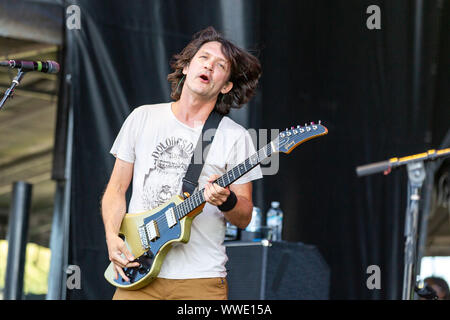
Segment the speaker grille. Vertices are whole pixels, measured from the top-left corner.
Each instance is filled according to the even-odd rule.
[[[304,299],[309,300],[318,300],[329,299],[329,287],[330,275],[329,268],[316,247],[300,243],[274,242],[268,248],[258,243],[226,243],[227,253],[229,258],[227,266],[228,272],[229,300],[255,300],[259,299],[278,300]]]
[[[263,255],[264,247],[259,244],[256,245],[252,243],[249,244],[245,243],[240,244],[235,244],[227,245],[227,254],[229,259],[227,265],[227,269],[228,273],[227,278],[229,290],[229,299],[236,300],[248,300],[246,299],[256,300],[261,298],[261,289],[262,273]]]

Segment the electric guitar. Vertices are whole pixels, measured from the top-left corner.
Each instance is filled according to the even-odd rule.
[[[173,196],[169,201],[151,210],[141,213],[129,213],[125,215],[120,228],[119,234],[124,240],[129,250],[136,258],[133,262],[139,262],[141,266],[122,269],[130,281],[126,281],[119,275],[116,280],[112,262],[108,267],[104,274],[107,281],[117,287],[130,290],[136,290],[149,284],[159,273],[165,257],[174,243],[185,243],[189,242],[192,221],[202,210],[205,204],[204,189],[200,189],[187,198],[177,195]],[[272,154],[278,152],[289,153],[300,144],[313,138],[327,134],[328,130],[319,121],[318,125],[313,122],[309,125],[293,127],[282,132],[272,141],[253,155],[224,174],[214,182],[224,188],[231,184]]]

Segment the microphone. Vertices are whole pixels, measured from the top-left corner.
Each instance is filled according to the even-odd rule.
[[[51,74],[55,74],[59,72],[60,68],[59,63],[52,61],[33,61],[11,60],[8,61],[0,61],[0,66],[23,69],[21,70],[26,71],[35,71],[47,73]]]

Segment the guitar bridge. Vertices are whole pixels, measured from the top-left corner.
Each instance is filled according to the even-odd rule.
[[[145,225],[143,225],[138,228],[138,230],[142,246],[145,250],[149,249],[150,247],[147,235],[145,229]]]

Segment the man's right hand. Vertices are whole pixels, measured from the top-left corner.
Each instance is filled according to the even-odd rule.
[[[108,249],[109,259],[112,262],[116,281],[119,273],[125,281],[129,281],[129,278],[124,274],[123,268],[135,267],[139,267],[140,264],[137,262],[133,262],[135,259],[128,249],[124,241],[117,235],[107,237],[107,245]]]

